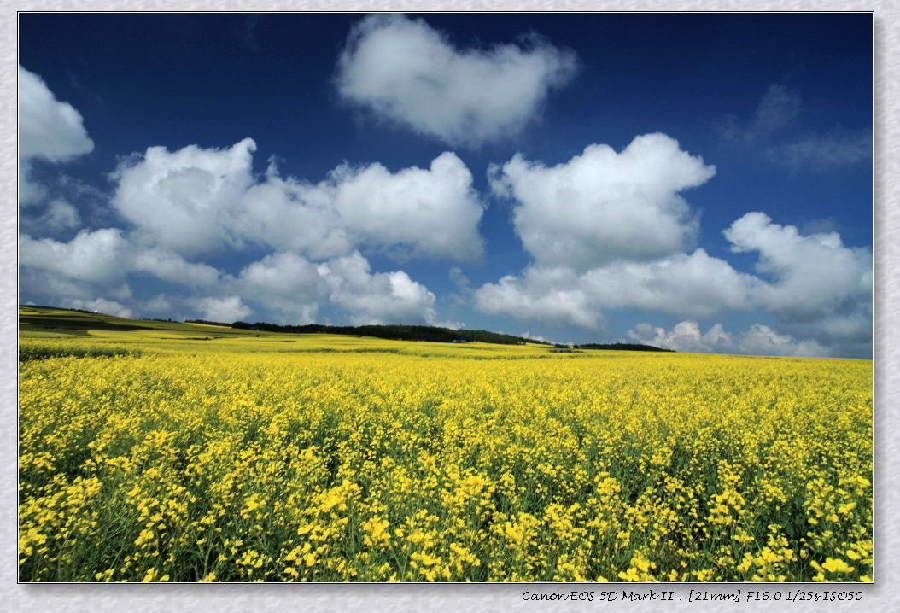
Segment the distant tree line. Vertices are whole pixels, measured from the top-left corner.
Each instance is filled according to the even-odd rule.
[[[630,351],[671,352],[673,350],[633,343],[615,343],[607,344],[591,343],[572,346],[557,344],[483,330],[455,330],[439,327],[420,325],[384,325],[334,326],[319,324],[293,325],[281,325],[262,322],[253,323],[237,322],[230,325],[234,329],[303,334],[328,334],[358,336],[366,336],[394,340],[425,342],[481,342],[512,345],[520,345],[532,343],[563,349],[625,350]],[[228,325],[204,320],[186,320],[186,323],[203,323],[221,325]]]
[[[236,329],[308,334],[330,334],[373,337],[394,340],[429,342],[481,342],[512,345],[519,345],[534,341],[522,337],[497,333],[483,330],[453,330],[445,328],[421,325],[373,325],[351,326],[333,326],[318,324],[296,325],[280,325],[261,322],[257,323],[236,322],[230,326]],[[538,343],[549,346],[552,343]]]
[[[183,323],[203,324],[208,325],[214,325],[226,327],[233,327],[232,324],[228,324],[209,320],[201,319],[186,319]]]
[[[674,350],[641,344],[629,343],[615,343],[607,344],[589,343],[585,344],[575,345],[574,348],[583,349],[608,350],[644,351],[655,352],[674,352]],[[561,344],[556,346],[563,347]]]

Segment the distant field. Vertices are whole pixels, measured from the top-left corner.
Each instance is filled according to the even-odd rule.
[[[544,346],[404,342],[346,336],[277,334],[209,325],[122,319],[80,312],[24,307],[20,309],[20,442],[19,573],[21,581],[811,581],[871,581],[872,568],[872,361],[590,351],[557,355]]]

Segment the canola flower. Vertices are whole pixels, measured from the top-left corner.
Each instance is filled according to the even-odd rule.
[[[20,449],[19,576],[24,581],[869,581],[872,573],[872,364],[866,361],[592,352],[554,356],[523,348],[442,351],[426,346],[395,352],[305,353],[221,345],[207,351],[196,343],[187,348],[91,357],[54,357],[23,362],[20,371]]]

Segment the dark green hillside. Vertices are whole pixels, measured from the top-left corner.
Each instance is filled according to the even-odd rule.
[[[365,336],[394,340],[425,342],[479,342],[510,345],[531,343],[549,345],[522,337],[497,333],[483,330],[453,330],[445,328],[421,325],[374,325],[352,326],[333,326],[317,324],[297,325],[279,325],[262,322],[254,323],[237,322],[231,325],[235,329],[304,334],[327,334]]]
[[[628,351],[669,352],[674,352],[674,350],[641,344],[631,343],[615,343],[607,344],[589,343],[574,346],[579,349],[609,350]]]

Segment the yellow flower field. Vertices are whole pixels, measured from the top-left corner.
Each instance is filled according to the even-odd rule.
[[[37,581],[870,581],[872,570],[872,365],[870,361],[588,351],[560,356],[538,347],[419,344],[341,337],[238,336],[213,340],[166,340],[152,332],[93,332],[71,340],[22,338],[22,351],[56,347],[59,356],[20,362],[20,580]],[[126,349],[96,358],[72,348],[114,348],[117,341]]]

